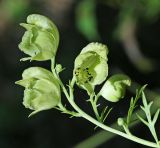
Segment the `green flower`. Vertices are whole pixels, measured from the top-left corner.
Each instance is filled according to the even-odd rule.
[[[113,102],[117,102],[122,98],[124,97],[126,89],[126,87],[131,85],[131,81],[129,77],[125,75],[121,74],[117,74],[113,76],[108,79],[103,86],[100,92],[100,95],[104,97],[107,100]]]
[[[108,50],[106,46],[102,44],[98,43],[91,43],[86,46],[86,47],[82,49],[81,53],[79,54],[75,60],[74,69],[74,76],[76,80],[77,85],[82,88],[86,90],[88,94],[90,94],[94,92],[94,87],[97,85],[101,84],[106,78],[108,74],[108,70],[107,59]]]
[[[58,49],[59,39],[59,33],[56,26],[55,25],[51,20],[44,16],[37,14],[32,14],[27,17],[27,25],[26,23],[22,23],[21,26],[22,26],[27,30],[24,34],[22,38],[22,42],[19,45],[19,49],[31,57],[24,58],[22,59],[23,61],[28,60],[32,60],[43,61],[48,60],[52,58],[56,55],[57,47]]]
[[[28,116],[30,116],[38,112],[43,110],[47,110],[53,108],[58,105],[61,100],[61,96],[59,84],[58,83],[51,72],[43,68],[39,67],[32,67],[27,69],[23,72],[22,77],[23,79],[16,82],[16,84],[20,85],[24,87],[25,87],[24,93],[23,104],[25,107],[30,109],[34,111]]]

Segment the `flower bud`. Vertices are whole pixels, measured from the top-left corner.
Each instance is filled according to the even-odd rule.
[[[16,82],[16,84],[20,85],[24,87],[25,87],[24,93],[23,104],[25,107],[30,109],[34,111],[28,116],[30,116],[38,112],[43,110],[47,110],[57,106],[61,99],[60,87],[57,81],[54,77],[51,72],[43,68],[39,67],[32,67],[27,69],[23,72],[22,77],[23,79]]]
[[[65,69],[63,69],[61,64],[57,64],[55,68],[57,73],[59,73],[63,71]]]
[[[104,97],[107,100],[113,102],[117,102],[122,98],[124,97],[126,89],[126,86],[130,86],[131,85],[131,81],[129,77],[125,75],[121,74],[117,74],[115,75],[114,75],[107,80],[100,91],[100,95]]]
[[[77,85],[84,89],[90,94],[94,91],[94,87],[97,85],[101,84],[106,78],[108,74],[107,56],[108,50],[106,46],[102,44],[98,43],[91,43],[86,46],[86,47],[82,49],[81,53],[79,54],[75,60],[74,69],[74,76],[76,80]]]
[[[117,122],[119,126],[123,126],[125,123],[123,118],[118,118]]]
[[[30,56],[31,57],[24,58],[22,59],[23,61],[28,60],[32,60],[43,61],[48,60],[52,58],[56,55],[57,47],[58,49],[59,39],[59,33],[56,26],[54,24],[51,20],[44,16],[37,14],[32,14],[27,17],[27,25],[26,23],[22,23],[21,26],[22,26],[27,30],[24,34],[22,38],[22,42],[19,45],[20,50],[24,52],[26,54]]]

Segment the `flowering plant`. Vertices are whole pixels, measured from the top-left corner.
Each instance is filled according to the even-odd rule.
[[[160,148],[160,143],[157,136],[155,125],[159,115],[159,108],[152,119],[151,114],[151,108],[152,102],[148,103],[147,102],[144,92],[145,86],[138,90],[137,90],[135,98],[131,98],[130,105],[127,116],[127,118],[117,118],[118,125],[123,127],[124,131],[120,131],[109,126],[104,123],[112,109],[107,106],[101,111],[98,107],[98,101],[103,98],[107,101],[113,102],[117,102],[124,98],[126,90],[131,84],[131,79],[127,75],[123,74],[116,74],[108,78],[108,66],[107,62],[108,60],[107,55],[109,50],[106,45],[99,43],[91,43],[84,47],[80,53],[76,58],[74,64],[73,76],[68,85],[69,91],[63,83],[59,75],[63,70],[62,65],[56,64],[55,60],[56,52],[58,48],[59,40],[59,35],[58,30],[54,23],[48,18],[44,16],[37,14],[32,14],[27,17],[27,24],[22,23],[21,25],[27,30],[22,38],[22,41],[19,45],[19,49],[31,57],[22,59],[23,61],[28,60],[35,60],[40,61],[51,60],[51,71],[40,67],[31,67],[25,70],[22,75],[22,80],[17,81],[16,84],[23,86],[25,88],[24,92],[23,105],[33,111],[29,116],[33,115],[41,111],[50,109],[54,108],[59,110],[64,113],[68,114],[74,117],[80,117],[84,118],[96,126],[113,133],[138,143],[144,145],[151,147]],[[144,125],[148,127],[155,141],[153,142],[140,138],[134,135],[130,132],[129,127],[132,122],[132,115],[137,105],[137,102],[141,97],[143,105],[141,107],[146,116],[146,120],[141,116],[137,114],[137,120],[140,120]],[[91,103],[95,118],[85,112],[76,104],[74,96],[74,88],[75,84],[86,91],[89,98],[89,103]],[[61,93],[64,93],[68,101],[71,105],[73,107],[74,111],[68,109],[63,104],[61,100]],[[95,88],[98,85],[103,84],[101,83],[105,82],[98,93],[96,93]]]

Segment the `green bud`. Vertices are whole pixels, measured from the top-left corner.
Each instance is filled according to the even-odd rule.
[[[107,80],[100,91],[100,95],[104,97],[107,100],[113,102],[117,102],[122,98],[124,97],[126,89],[126,86],[130,86],[131,85],[131,81],[129,77],[125,75],[121,74],[117,74],[115,75],[114,75]]]
[[[57,81],[51,72],[43,68],[39,67],[32,67],[25,70],[22,75],[22,80],[17,81],[16,84],[20,85],[24,87],[25,87],[24,93],[23,104],[25,107],[30,109],[34,111],[28,116],[30,116],[38,112],[43,110],[47,110],[52,108],[58,105],[61,100],[61,94],[59,85]]]
[[[58,49],[59,39],[59,33],[57,28],[53,22],[51,20],[44,16],[37,14],[32,14],[27,17],[27,25],[26,23],[22,23],[21,26],[22,26],[27,30],[24,34],[22,38],[22,42],[19,45],[20,50],[24,52],[26,54],[30,56],[31,57],[24,58],[22,59],[23,61],[28,60],[32,60],[43,61],[48,60],[52,58],[56,55],[57,47]]]
[[[86,47],[82,49],[81,53],[79,54],[75,60],[74,69],[74,74],[73,74],[76,80],[77,85],[82,88],[86,90],[88,93],[89,94],[93,93],[94,89],[95,86],[101,84],[106,78],[108,74],[107,56],[108,50],[106,46],[102,44],[98,43],[91,43],[86,46]]]
[[[118,118],[117,122],[119,126],[123,126],[125,123],[123,118]]]
[[[63,69],[61,64],[57,64],[55,68],[57,73],[59,73],[63,71],[65,69]]]

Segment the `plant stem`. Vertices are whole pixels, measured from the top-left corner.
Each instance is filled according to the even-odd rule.
[[[132,135],[128,127],[124,125],[123,126],[123,127],[125,131],[128,135]]]
[[[54,56],[51,60],[51,70],[54,75],[55,73],[55,68],[54,70],[55,64],[55,58]]]
[[[74,101],[73,89],[73,85],[74,85],[72,81],[71,82],[72,86],[69,86],[69,88],[70,96],[68,93],[66,89],[60,79],[59,79],[61,87],[62,87],[64,94],[65,94],[67,99],[72,106],[82,117],[99,127],[100,127],[105,130],[112,133],[116,134],[125,138],[133,141],[146,146],[157,148],[157,144],[143,139],[137,137],[133,135],[129,135],[125,133],[112,128],[101,123],[95,119],[91,117],[91,116],[87,114],[76,105]]]
[[[148,123],[147,125],[150,131],[158,146],[159,148],[160,146],[157,135],[155,128],[155,122],[154,124],[151,117],[151,113],[150,109],[153,102],[151,102],[148,104],[144,93],[142,93],[142,96],[144,108],[143,111],[145,112]]]
[[[158,145],[154,143],[143,139],[137,137],[132,135],[129,135],[120,131],[117,130],[109,127],[99,122],[87,114],[78,107],[75,103],[73,97],[72,99],[73,95],[69,96],[72,98],[67,98],[69,102],[76,111],[80,113],[82,117],[91,122],[97,126],[98,126],[105,130],[109,132],[111,132],[115,134],[119,135],[127,139],[131,140],[140,144],[156,148],[157,146]],[[70,87],[70,92],[74,93],[73,92],[73,89],[71,88]]]
[[[100,131],[88,138],[75,145],[74,148],[80,148],[84,147],[91,148],[99,147],[99,146],[115,137],[116,135],[112,133],[110,133],[104,130],[103,130],[101,131]],[[160,94],[157,93],[153,91],[146,88],[145,91],[146,92],[148,97],[147,98],[151,101],[153,101],[153,97],[154,99],[154,105],[155,105],[151,111],[152,116],[157,110],[157,108],[160,108],[159,102],[160,96]],[[129,91],[132,91],[130,92],[135,93],[135,91],[137,88],[141,88],[143,86],[141,86],[137,83],[136,82],[132,82],[132,86],[130,88],[129,86]],[[142,115],[140,116],[144,118],[146,117],[144,113],[143,114],[143,110],[139,109],[137,111],[133,113],[133,118],[136,118],[138,113],[140,115]],[[118,126],[117,122],[115,122],[109,127],[111,127],[120,131],[123,131],[123,127],[122,129],[120,126]],[[142,122],[140,120],[136,120],[136,121],[132,123],[129,127],[132,128],[134,128]],[[127,118],[124,119],[127,120]]]
[[[89,100],[90,100],[93,110],[98,121],[100,121],[101,120],[99,114],[97,107],[97,101],[93,100],[94,95],[91,95]]]
[[[63,112],[61,113],[65,113],[71,115],[72,118],[73,116],[76,117],[81,117],[81,115],[77,112],[72,111],[68,110],[67,110],[65,106],[62,106],[64,105],[60,102],[58,105],[59,108],[56,108],[61,111]]]

